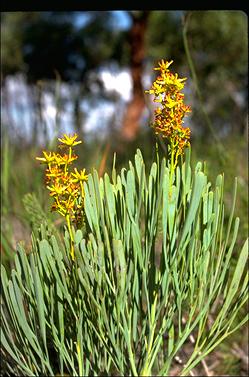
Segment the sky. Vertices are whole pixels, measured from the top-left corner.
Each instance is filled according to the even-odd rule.
[[[112,11],[112,12],[115,17],[113,21],[113,25],[121,30],[125,30],[129,28],[131,23],[130,19],[127,13],[127,11],[117,10],[116,11]],[[90,12],[75,12],[75,26],[79,28],[83,26],[87,23],[91,16],[90,17]]]

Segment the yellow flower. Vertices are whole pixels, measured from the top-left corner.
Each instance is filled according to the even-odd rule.
[[[67,211],[68,213],[71,210],[74,214],[75,210],[74,209],[75,203],[75,199],[68,198],[67,202],[66,200],[64,204],[65,208]]]
[[[68,135],[64,134],[64,139],[62,138],[58,138],[58,139],[61,143],[70,147],[76,146],[77,145],[83,142],[81,141],[77,141],[75,140],[79,137],[78,136],[76,133],[73,135]]]
[[[49,152],[48,154],[46,151],[43,151],[43,153],[44,157],[36,157],[37,160],[41,161],[41,163],[45,163],[48,164],[55,161],[55,157],[54,153]]]
[[[65,154],[63,156],[59,154],[56,154],[55,158],[56,162],[58,165],[58,166],[67,164],[71,164],[72,162],[78,158],[78,156],[76,155],[70,155],[72,156]]]
[[[66,192],[70,197],[74,197],[77,198],[79,193],[79,189],[78,186],[73,183],[71,183],[67,186],[66,191]]]
[[[173,60],[169,61],[170,62],[166,61],[165,62],[162,58],[161,62],[159,62],[159,67],[155,67],[154,70],[168,70],[168,68],[173,62]]]
[[[59,166],[52,166],[50,169],[46,170],[46,175],[47,177],[56,178],[61,177],[63,175],[63,171],[59,168],[57,167]]]
[[[165,106],[171,109],[172,108],[176,106],[178,103],[179,105],[179,101],[175,100],[173,100],[170,96],[166,96],[166,102]]]
[[[79,172],[77,169],[78,168],[74,168],[75,173],[70,174],[75,178],[72,182],[76,182],[85,181],[88,179],[88,175],[86,174],[85,173],[85,169],[84,169]]]
[[[55,184],[51,186],[47,186],[48,190],[49,188],[50,194],[51,196],[60,195],[64,193],[67,188],[67,186],[63,186],[57,183],[55,183]]]

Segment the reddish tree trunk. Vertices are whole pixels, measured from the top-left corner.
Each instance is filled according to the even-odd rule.
[[[131,73],[133,85],[133,92],[131,101],[129,102],[124,116],[122,129],[121,134],[122,138],[128,141],[131,141],[135,139],[139,130],[141,116],[145,105],[144,94],[144,90],[142,85],[143,63],[145,56],[145,36],[149,14],[149,11],[143,11],[138,13],[140,15],[132,14],[133,23],[130,32],[129,39],[131,55],[130,65],[131,69]]]

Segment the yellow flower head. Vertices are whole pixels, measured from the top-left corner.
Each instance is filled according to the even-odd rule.
[[[63,156],[59,154],[56,154],[55,159],[58,166],[67,164],[71,164],[72,162],[78,158],[78,156],[76,155],[70,155],[72,156],[65,154]]]
[[[64,193],[67,188],[66,186],[61,185],[57,183],[55,183],[55,184],[51,186],[47,186],[48,190],[49,188],[50,194],[51,196],[60,195]]]
[[[49,164],[50,163],[55,161],[55,157],[54,153],[49,152],[48,154],[46,151],[43,151],[43,153],[44,157],[36,157],[37,160],[41,161],[41,163]]]
[[[76,133],[73,135],[68,135],[64,134],[63,137],[65,138],[58,138],[59,141],[64,145],[71,147],[75,146],[83,142],[81,140],[77,141],[75,140],[79,137],[78,136]]]
[[[57,166],[53,166],[46,170],[46,176],[50,178],[50,179],[54,178],[58,178],[62,176],[63,174],[62,170],[56,165]]]
[[[73,182],[77,182],[86,181],[88,179],[88,175],[86,174],[85,173],[85,169],[84,169],[79,172],[77,169],[78,168],[74,168],[75,173],[72,173],[72,175],[74,178]]]
[[[158,63],[159,67],[155,67],[154,70],[159,70],[168,71],[168,67],[173,63],[173,60],[169,61],[170,62],[166,61],[164,61],[163,59]]]

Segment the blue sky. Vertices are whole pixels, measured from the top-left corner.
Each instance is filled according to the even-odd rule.
[[[129,28],[131,23],[130,19],[127,13],[127,11],[117,10],[111,12],[113,13],[114,17],[115,26],[119,28],[124,30]],[[78,11],[80,12],[75,12],[75,25],[78,27],[82,27],[88,21],[91,16],[91,12],[82,12]]]

